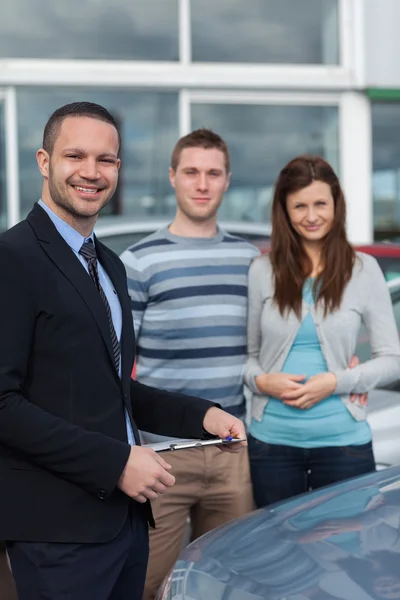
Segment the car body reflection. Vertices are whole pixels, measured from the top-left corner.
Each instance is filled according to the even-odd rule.
[[[187,547],[159,595],[159,600],[326,600],[337,598],[345,600],[375,600],[400,598],[400,467],[393,468],[337,484],[260,510],[207,534]]]

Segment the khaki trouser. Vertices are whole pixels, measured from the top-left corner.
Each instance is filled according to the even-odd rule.
[[[190,516],[192,540],[217,527],[254,509],[247,448],[243,448],[239,454],[232,454],[222,451],[215,447],[206,447],[172,452],[163,454],[163,458],[172,465],[172,474],[177,478],[174,486],[152,503],[156,526],[156,530],[150,529],[150,554],[143,600],[153,600],[163,580],[177,559],[187,537],[187,523]]]

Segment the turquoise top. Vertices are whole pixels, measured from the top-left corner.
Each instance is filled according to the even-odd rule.
[[[280,400],[271,397],[264,411],[263,419],[259,421],[252,419],[250,426],[250,433],[259,440],[268,443],[306,448],[334,446],[361,445],[369,442],[372,438],[370,427],[367,421],[356,421],[345,406],[338,395],[332,395],[308,409],[302,410],[286,405]],[[314,321],[309,311],[301,325],[282,369],[282,373],[303,374],[308,378],[313,375],[329,371],[321,349]],[[305,283],[303,291],[303,298],[308,305],[313,304],[313,279],[308,279]]]

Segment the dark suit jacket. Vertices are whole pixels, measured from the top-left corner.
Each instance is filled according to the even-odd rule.
[[[36,204],[27,219],[0,236],[0,539],[33,541],[100,542],[112,539],[121,528],[127,516],[129,500],[116,486],[131,451],[126,438],[125,406],[130,414],[138,444],[137,428],[170,436],[205,437],[202,423],[205,413],[212,404],[206,401],[157,390],[131,380],[135,343],[124,265],[115,254],[96,240],[98,257],[113,283],[121,304],[123,321],[121,341],[122,379],[118,377],[114,364],[106,310],[91,278],[41,207]],[[143,505],[135,504],[152,523],[150,503]]]

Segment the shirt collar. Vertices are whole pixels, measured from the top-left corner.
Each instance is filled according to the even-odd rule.
[[[57,215],[40,199],[38,203],[45,211],[48,215],[59,233],[70,247],[78,254],[82,246],[82,244],[90,239],[94,242],[94,237],[93,230],[89,237],[86,238]]]

